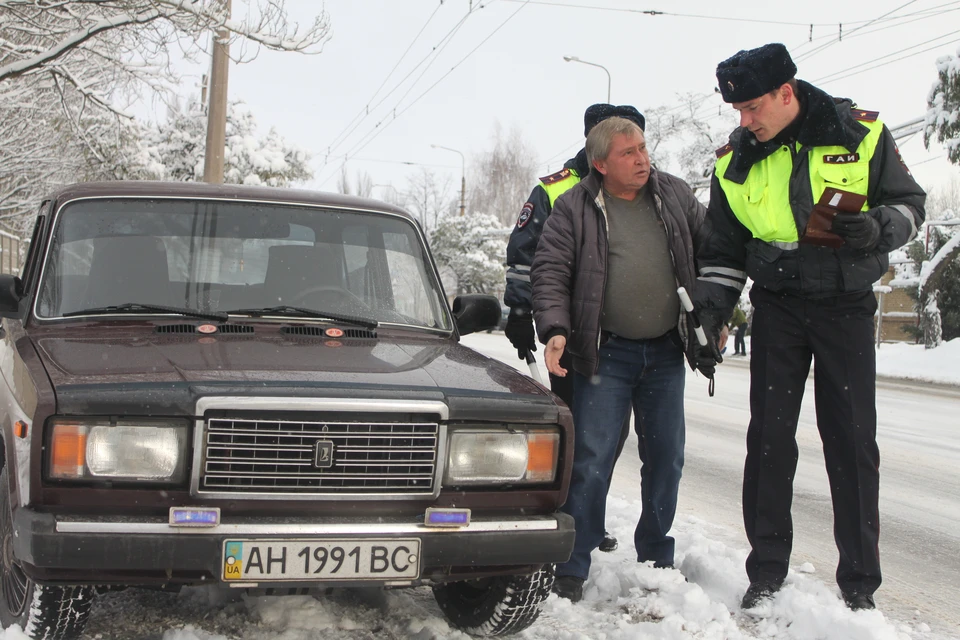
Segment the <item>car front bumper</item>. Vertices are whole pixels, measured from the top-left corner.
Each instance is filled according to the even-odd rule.
[[[245,538],[275,540],[307,539],[318,540],[417,538],[421,541],[419,578],[399,581],[274,582],[234,584],[245,587],[298,587],[376,585],[397,586],[529,571],[541,565],[567,561],[572,550],[575,535],[572,517],[562,514],[473,520],[468,526],[457,528],[430,527],[407,520],[380,519],[359,521],[330,518],[323,519],[225,518],[218,526],[199,528],[174,527],[162,518],[127,518],[63,517],[19,507],[14,514],[15,529],[14,552],[29,577],[40,583],[158,585],[221,583],[224,541]]]

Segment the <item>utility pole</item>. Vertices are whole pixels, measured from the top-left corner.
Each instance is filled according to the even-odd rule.
[[[224,177],[224,161],[228,84],[229,42],[229,33],[224,27],[216,32],[213,44],[212,59],[209,87],[209,96],[207,130],[204,164],[204,181],[208,183],[222,184]],[[231,16],[231,0],[223,0],[227,19]]]
[[[431,144],[431,147],[450,151],[461,155],[462,165],[461,183],[460,204],[460,215],[461,217],[465,215],[465,157],[463,153],[455,149],[435,144]]]

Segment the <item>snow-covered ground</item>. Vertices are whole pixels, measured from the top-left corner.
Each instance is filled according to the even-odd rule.
[[[960,385],[960,339],[954,339],[934,349],[926,349],[921,345],[905,343],[883,343],[877,351],[877,372],[880,377],[953,385]],[[725,350],[724,357],[729,358],[734,346],[732,335]],[[749,353],[750,336],[744,339]]]
[[[831,567],[816,567],[808,562],[795,568],[777,599],[751,617],[739,612],[738,601],[747,585],[743,567],[746,551],[729,529],[689,515],[679,516],[673,531],[677,541],[677,570],[661,570],[637,563],[630,541],[640,503],[612,494],[608,500],[608,527],[622,541],[619,549],[611,554],[596,553],[582,603],[574,604],[551,595],[537,624],[518,636],[530,640],[616,639],[673,640],[960,640],[960,628],[947,635],[932,630],[917,613],[912,619],[890,619],[881,611],[851,613],[837,597]],[[225,598],[224,594],[211,589],[188,589],[177,595],[135,590],[107,594],[98,600],[85,637],[100,640],[160,639],[165,640],[285,640],[403,638],[422,640],[470,638],[447,625],[428,588],[392,590],[339,590],[319,599],[307,596]],[[883,345],[878,352],[880,374],[960,385],[960,340],[954,340],[933,351],[910,345]],[[526,366],[515,358],[501,333],[466,336],[464,343],[526,372]],[[20,640],[26,636],[13,627],[0,634],[0,640]]]

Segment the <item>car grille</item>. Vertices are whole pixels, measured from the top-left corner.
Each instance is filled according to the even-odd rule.
[[[439,424],[426,422],[305,422],[218,418],[209,418],[206,423],[201,491],[251,493],[335,494],[341,493],[428,494],[433,492],[437,465]]]

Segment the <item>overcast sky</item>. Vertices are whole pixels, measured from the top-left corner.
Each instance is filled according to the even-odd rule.
[[[250,63],[230,66],[229,97],[247,102],[264,131],[270,126],[313,153],[316,178],[308,187],[334,191],[345,153],[351,178],[358,170],[369,172],[375,183],[403,188],[407,176],[421,164],[450,175],[454,190],[459,186],[461,160],[457,153],[431,148],[435,143],[464,153],[469,177],[472,159],[489,147],[496,121],[506,130],[516,126],[539,157],[541,175],[555,170],[582,145],[582,113],[589,104],[606,101],[608,78],[603,69],[562,59],[566,55],[603,65],[611,75],[611,102],[646,109],[678,103],[681,94],[712,92],[717,63],[739,50],[778,40],[788,46],[799,68],[798,77],[813,82],[831,94],[851,97],[862,108],[879,111],[886,124],[894,126],[924,115],[928,93],[936,78],[935,59],[957,52],[960,41],[960,1],[914,0],[776,2],[769,0],[711,1],[565,0],[325,0],[334,36],[318,56],[262,52]],[[925,150],[920,134],[901,142],[903,157],[925,187],[960,175],[939,147]],[[293,19],[308,23],[320,6],[318,0],[286,0]],[[715,95],[702,103],[703,118],[715,118],[719,109],[730,110]],[[247,8],[235,0],[233,17],[241,19]]]

